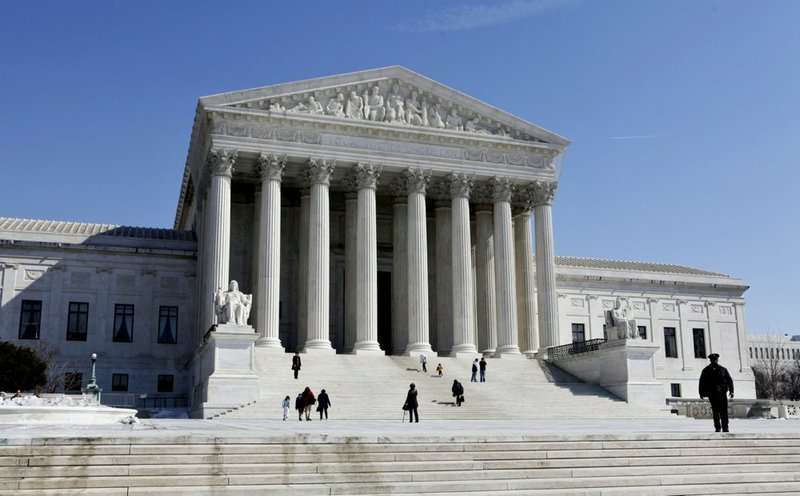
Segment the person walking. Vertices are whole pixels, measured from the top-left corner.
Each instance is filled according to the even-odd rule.
[[[443,376],[443,367],[441,363],[439,363],[436,368],[436,370],[438,374],[439,378]]]
[[[285,421],[287,420],[291,404],[290,397],[288,394],[283,401],[282,403],[283,419]]]
[[[312,407],[316,402],[315,396],[308,386],[304,390],[302,394],[303,403],[304,407],[305,419],[306,421],[310,421]]]
[[[470,381],[473,382],[477,382],[478,364],[478,360],[479,359],[475,358],[472,364],[471,371],[471,377]]]
[[[454,379],[453,384],[451,390],[453,395],[456,399],[456,406],[460,407],[464,400],[463,395],[464,391],[463,387],[459,381]]]
[[[734,387],[732,378],[726,368],[718,364],[719,354],[713,353],[707,356],[711,363],[705,367],[701,373],[699,381],[699,395],[701,399],[708,397],[711,404],[715,431],[729,432],[729,424],[726,392],[732,400],[734,396]]]
[[[411,383],[404,405],[404,409],[409,412],[409,423],[414,422],[419,422],[418,409],[418,396],[416,388],[414,383]]]
[[[294,356],[292,358],[292,365],[291,369],[293,370],[295,379],[298,379],[298,374],[301,368],[301,359],[298,352],[296,352]]]
[[[323,412],[326,421],[328,418],[328,408],[332,405],[330,401],[329,397],[325,389],[322,389],[317,399],[318,403],[317,410],[320,415],[320,420],[324,419],[323,418]]]
[[[299,416],[298,420],[302,422],[302,416],[305,405],[304,403],[303,392],[299,393],[295,401],[295,408],[298,412],[298,416]]]
[[[485,376],[487,363],[484,357],[481,357],[481,359],[479,363],[480,375],[480,382],[485,382]]]
[[[425,354],[423,353],[424,354],[420,354],[419,358],[423,373],[427,373],[427,358]]]

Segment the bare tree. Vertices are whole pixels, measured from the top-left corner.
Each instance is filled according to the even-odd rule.
[[[791,363],[781,356],[781,351],[786,352],[786,348],[781,337],[773,334],[767,334],[766,339],[760,342],[757,350],[756,362],[752,367],[755,378],[756,394],[758,398],[764,398],[776,400],[784,399],[786,391],[786,381]]]
[[[794,359],[789,366],[788,366],[784,383],[784,391],[786,399],[793,401],[797,401],[800,400],[800,355],[795,355]]]
[[[46,372],[46,384],[43,385],[43,392],[48,393],[53,393],[62,390],[69,390],[80,385],[77,381],[77,375],[73,372],[77,369],[77,365],[74,359],[66,358],[59,353],[57,346],[50,342],[45,340],[36,341],[31,348],[33,351],[47,367]]]

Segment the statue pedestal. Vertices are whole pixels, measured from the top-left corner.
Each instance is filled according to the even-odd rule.
[[[250,325],[220,324],[209,335],[195,353],[191,364],[194,381],[191,409],[191,415],[195,418],[208,418],[252,402],[258,400],[260,396],[259,380],[254,371],[254,343],[258,337]]]
[[[553,364],[588,383],[597,384],[630,404],[659,409],[666,409],[666,395],[663,384],[655,379],[655,368],[653,356],[660,347],[645,340],[631,339],[621,339],[603,343],[597,350],[554,360]]]

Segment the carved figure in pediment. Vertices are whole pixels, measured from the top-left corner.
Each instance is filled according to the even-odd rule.
[[[468,119],[464,126],[464,131],[472,133],[485,134],[489,134],[488,130],[480,128],[478,126],[479,118]]]
[[[296,112],[301,112],[317,114],[323,114],[323,109],[321,104],[315,100],[314,96],[309,96],[306,102],[300,102],[290,110]]]
[[[325,111],[326,115],[331,115],[339,117],[343,117],[345,115],[344,110],[344,97],[342,93],[338,93],[335,97],[330,98],[326,106]]]
[[[405,100],[405,120],[409,125],[423,126],[427,126],[427,110],[425,105],[420,105],[418,98],[418,92],[414,90],[411,93],[410,97]]]
[[[247,325],[247,321],[249,317],[252,301],[252,295],[242,293],[239,289],[237,281],[231,280],[229,286],[229,290],[223,291],[221,287],[217,291],[214,298],[215,312],[218,316],[219,322],[221,324],[229,323],[239,325]]]
[[[365,115],[368,120],[375,121],[384,121],[386,109],[384,105],[385,103],[384,97],[380,93],[380,88],[377,86],[373,86],[369,95],[365,94],[364,98],[365,104]]]
[[[457,110],[454,108],[452,108],[446,119],[445,125],[447,129],[456,130],[464,130],[462,118],[458,115]]]
[[[430,106],[429,126],[431,127],[443,129],[446,127],[444,122],[441,116],[441,105],[437,103],[437,104]]]
[[[400,122],[405,123],[406,121],[405,117],[404,102],[402,95],[400,94],[398,85],[394,85],[391,93],[388,94],[386,100],[386,111],[385,120],[388,122]]]
[[[286,108],[279,102],[275,101],[270,104],[269,109],[272,112],[282,112],[286,110]]]
[[[355,91],[351,91],[348,99],[345,105],[345,116],[349,118],[358,119],[364,119],[364,101],[361,97],[357,95]]]

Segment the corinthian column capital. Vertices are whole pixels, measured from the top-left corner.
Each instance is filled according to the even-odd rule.
[[[270,154],[262,152],[258,158],[258,171],[262,181],[269,180],[281,181],[287,160],[286,155]]]
[[[494,176],[490,181],[490,187],[492,200],[495,202],[510,202],[515,189],[514,183],[512,179],[504,177]]]
[[[557,187],[557,182],[535,181],[528,187],[531,194],[531,199],[533,206],[552,204]]]
[[[207,166],[213,175],[221,175],[231,177],[234,167],[235,162],[238,156],[238,152],[234,150],[224,149],[216,149],[209,152],[207,159]]]
[[[309,159],[307,163],[307,167],[305,171],[306,179],[309,184],[321,184],[326,186],[330,186],[330,179],[335,167],[335,161],[328,159]]]
[[[423,170],[407,168],[403,174],[407,187],[409,193],[420,193],[425,194],[426,190],[431,178],[431,172]]]
[[[358,163],[353,166],[351,173],[351,183],[358,189],[376,189],[378,181],[382,172],[382,165],[375,166],[370,163]]]
[[[473,188],[474,182],[474,176],[463,173],[451,172],[445,179],[447,184],[450,196],[454,198],[461,197],[469,199],[471,189]]]

